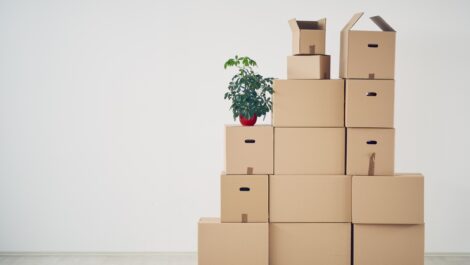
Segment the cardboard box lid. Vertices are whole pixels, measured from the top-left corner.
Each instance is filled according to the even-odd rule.
[[[288,21],[292,31],[294,32],[298,32],[301,30],[326,30],[326,18],[323,18],[317,21],[301,21],[294,18]]]
[[[383,31],[386,32],[396,32],[384,19],[379,16],[373,16],[369,18]],[[364,12],[360,12],[353,15],[353,16],[350,20],[345,26],[342,30],[343,31],[352,31],[352,29],[359,19],[363,16]]]

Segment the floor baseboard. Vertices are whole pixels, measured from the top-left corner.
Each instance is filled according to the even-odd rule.
[[[196,255],[196,252],[46,252],[48,251],[40,252],[21,252],[23,251],[15,252],[6,252],[0,251],[0,256],[49,256],[70,255],[81,256],[79,255],[90,256],[146,256],[148,255],[175,256]],[[424,254],[425,256],[434,257],[439,257],[437,256],[446,257],[465,257],[470,256],[470,252],[429,252]]]

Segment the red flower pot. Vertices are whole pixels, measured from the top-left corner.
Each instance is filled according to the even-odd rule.
[[[257,120],[257,115],[253,115],[253,117],[252,117],[248,119],[247,119],[242,115],[239,116],[240,123],[244,126],[251,126],[255,125],[255,124]]]

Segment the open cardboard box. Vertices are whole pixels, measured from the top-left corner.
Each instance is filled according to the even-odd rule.
[[[326,18],[321,19],[317,21],[299,21],[294,18],[288,21],[292,32],[292,55],[321,54],[325,54],[325,42],[326,22]]]
[[[395,50],[396,32],[386,21],[379,16],[375,16],[370,18],[382,31],[368,31],[354,30],[353,28],[357,21],[362,17],[363,13],[356,13],[341,31],[340,50],[340,78],[375,79],[394,79],[395,57]]]

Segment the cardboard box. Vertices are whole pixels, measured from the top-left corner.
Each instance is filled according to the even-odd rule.
[[[269,184],[270,190],[270,222],[351,222],[351,176],[339,175],[271,175]]]
[[[424,265],[424,224],[416,225],[386,225],[354,224],[353,240],[354,244],[353,250],[354,254],[354,260],[353,264],[358,265]]]
[[[298,21],[294,19],[289,20],[289,24],[292,31],[292,55],[309,54],[325,54],[325,43],[326,21],[326,17],[317,21]]]
[[[404,174],[393,176],[353,176],[352,185],[352,211],[353,215],[352,219],[355,224],[424,224],[424,177],[420,174]]]
[[[347,128],[347,166],[346,175],[383,175],[387,176],[394,175],[394,147],[395,129],[375,129],[353,128]]]
[[[273,174],[273,126],[225,126],[226,133],[225,164],[225,174]]]
[[[294,174],[315,175],[344,175],[345,165],[345,128],[275,128],[275,156],[275,174],[282,175]]]
[[[346,127],[383,128],[394,128],[394,80],[359,80],[347,79],[346,81],[345,119]]]
[[[274,80],[273,87],[274,91],[273,98],[273,106],[272,121],[274,127],[344,127],[344,79],[337,79],[335,80]]]
[[[395,49],[396,31],[379,16],[370,17],[371,19],[382,31],[361,31],[352,29],[354,25],[361,17],[364,13],[356,13],[341,32],[340,63],[340,78],[347,78],[370,79],[394,79],[395,57]]]
[[[330,55],[300,55],[298,56],[287,56],[287,79],[330,79]]]
[[[270,265],[304,265],[308,264],[335,265],[351,265],[351,223],[270,223]]]
[[[198,265],[219,265],[223,264],[230,265],[269,265],[269,227],[268,223],[220,223],[219,218],[201,218],[198,225]]]
[[[268,212],[269,186],[268,175],[221,175],[221,222],[268,222],[269,215]]]

